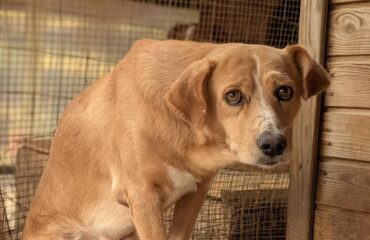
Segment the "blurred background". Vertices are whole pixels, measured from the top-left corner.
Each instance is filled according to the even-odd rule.
[[[87,86],[107,73],[127,52],[134,41],[142,38],[165,39],[173,39],[220,43],[235,42],[270,45],[281,48],[297,42],[300,6],[300,0],[0,0],[0,239],[20,239],[27,211],[48,156],[50,143],[60,115],[69,101]],[[196,224],[193,235],[193,239],[285,239],[287,200],[287,191],[289,184],[289,172],[285,168],[272,171],[263,171],[246,167],[234,167],[220,172],[209,195]]]

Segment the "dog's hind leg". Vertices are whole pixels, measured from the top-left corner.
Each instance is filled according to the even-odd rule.
[[[75,232],[69,232],[66,229],[62,231],[64,232],[55,232],[48,230],[43,231],[41,232],[37,232],[37,234],[27,235],[23,237],[23,240],[109,240],[102,237],[85,231]]]
[[[62,216],[57,216],[59,217],[42,218],[43,221],[41,222],[37,219],[29,218],[25,230],[23,234],[23,240],[105,240],[105,238],[101,237],[90,231],[80,223],[70,218]]]

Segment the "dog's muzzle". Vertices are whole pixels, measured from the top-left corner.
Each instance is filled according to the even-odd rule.
[[[276,157],[282,155],[287,146],[287,142],[286,137],[282,134],[273,134],[269,132],[265,131],[259,137],[256,142],[256,143],[258,147],[264,155],[265,157],[261,158],[260,162],[262,163],[260,164],[270,165],[274,165],[278,163],[280,158],[281,157]]]

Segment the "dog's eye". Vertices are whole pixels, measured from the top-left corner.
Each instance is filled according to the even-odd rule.
[[[237,90],[231,90],[226,93],[224,98],[226,102],[227,103],[232,106],[236,106],[241,105],[245,102],[245,97],[241,91]]]
[[[286,101],[290,100],[293,96],[293,89],[291,87],[287,86],[281,86],[277,88],[276,93],[277,98],[282,101]]]

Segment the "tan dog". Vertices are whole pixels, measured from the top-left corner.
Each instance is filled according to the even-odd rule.
[[[52,143],[50,156],[28,216],[23,236],[24,240],[69,239],[128,239],[137,235],[142,240],[166,240],[163,216],[163,210],[176,202],[170,239],[189,239],[194,222],[204,200],[212,178],[218,170],[236,162],[267,167],[283,162],[283,155],[291,145],[286,129],[290,127],[300,105],[301,97],[306,99],[323,91],[329,84],[328,75],[322,67],[312,60],[301,46],[291,46],[281,50],[265,46],[237,44],[214,44],[174,41],[139,40],[110,74],[94,83],[71,102],[60,121]]]

